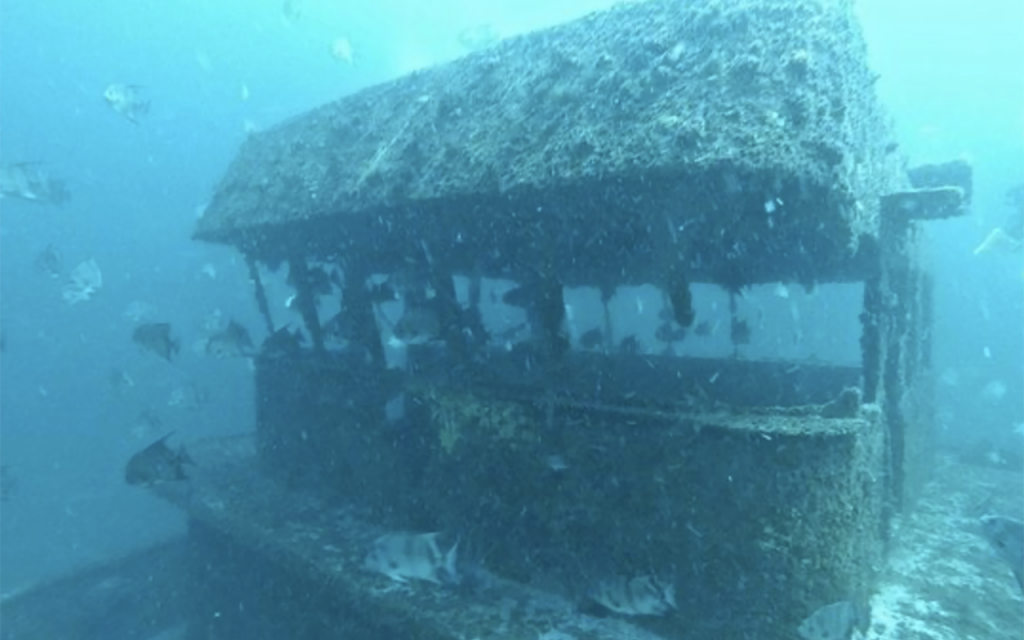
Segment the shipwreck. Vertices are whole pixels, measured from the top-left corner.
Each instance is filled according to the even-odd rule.
[[[911,504],[929,469],[932,283],[918,233],[929,220],[962,215],[970,196],[970,167],[957,164],[908,170],[876,94],[862,36],[848,2],[647,1],[624,4],[570,23],[508,39],[466,57],[360,91],[251,136],[232,162],[195,230],[195,240],[233,246],[249,261],[256,298],[271,334],[298,329],[305,339],[256,357],[257,423],[250,443],[214,443],[195,455],[201,468],[188,491],[171,485],[157,491],[188,510],[193,554],[190,637],[280,637],[523,638],[689,638],[792,637],[809,613],[854,593],[870,593],[884,559],[894,516]],[[813,292],[841,284],[856,287],[857,362],[746,356],[751,322],[735,310],[748,290],[777,283]],[[730,301],[726,354],[692,355],[623,340],[612,312],[600,319],[600,344],[585,348],[567,327],[566,291],[589,292],[606,310],[624,286],[657,289],[684,343],[695,334],[702,314],[693,291],[710,286]],[[392,530],[447,532],[487,568],[487,588],[448,589],[428,584],[394,590],[361,565],[373,537]],[[654,575],[675,586],[675,611],[645,618],[603,615],[584,604],[587,586],[607,574]],[[427,308],[439,319],[437,340],[402,346],[405,362],[395,367],[376,292],[401,278],[412,281],[403,304]],[[496,339],[490,317],[502,303],[494,281],[514,284],[530,326],[521,339]],[[264,284],[273,272],[286,273],[298,314],[269,302]]]

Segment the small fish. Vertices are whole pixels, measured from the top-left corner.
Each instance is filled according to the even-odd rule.
[[[620,343],[619,348],[619,353],[626,355],[636,355],[640,353],[641,346],[638,337],[635,335],[626,336]]]
[[[334,39],[331,46],[331,55],[336,60],[351,65],[353,62],[353,49],[349,39],[342,37]]]
[[[302,15],[303,9],[301,0],[286,0],[282,5],[282,13],[287,22],[293,22],[298,20]]]
[[[301,352],[302,346],[305,339],[301,332],[297,330],[292,331],[286,326],[277,330],[265,339],[261,347],[262,352],[265,356],[274,357],[279,357],[297,354]]]
[[[585,349],[593,349],[602,345],[604,340],[602,331],[598,328],[594,328],[585,332],[579,337],[579,345]]]
[[[248,331],[243,325],[231,320],[225,329],[211,336],[207,341],[205,347],[205,354],[218,358],[233,357],[252,357],[255,353],[255,346]]]
[[[750,344],[751,331],[748,322],[745,320],[737,320],[733,317],[731,324],[731,329],[730,336],[731,340],[734,345],[745,344]]]
[[[140,413],[130,427],[130,433],[136,439],[142,439],[152,437],[153,434],[163,428],[163,421],[156,412],[150,409],[146,409]]]
[[[22,162],[23,163],[0,164],[0,197],[10,197],[28,201],[46,204],[62,205],[70,199],[70,193],[63,181],[52,178],[38,163]]]
[[[113,393],[120,394],[124,394],[130,389],[136,386],[134,379],[128,374],[122,370],[114,368],[110,372],[107,379],[109,388]]]
[[[694,328],[694,335],[701,337],[707,337],[713,335],[718,325],[713,325],[708,321],[699,321]]]
[[[195,465],[182,446],[176,451],[172,450],[167,444],[167,439],[175,432],[171,432],[132,456],[127,463],[125,470],[125,479],[128,485],[152,485],[189,479],[184,470],[186,464]]]
[[[600,581],[587,592],[588,598],[612,612],[628,616],[662,616],[677,608],[675,597],[675,589],[673,584],[664,582],[653,576],[648,575],[629,578],[618,576]]]
[[[121,316],[134,323],[137,323],[149,321],[156,317],[156,308],[152,305],[144,302],[136,301],[132,301],[125,309]]]
[[[52,244],[48,244],[36,257],[34,263],[37,270],[53,279],[61,279],[64,275],[64,270],[60,253],[54,248]]]
[[[850,600],[844,600],[823,606],[815,611],[799,625],[797,629],[798,633],[803,640],[850,640],[855,629],[859,629],[862,634],[867,632],[870,625],[870,608],[865,600],[862,606]]]
[[[4,464],[0,466],[0,501],[5,502],[9,501],[17,492],[18,481],[17,477],[14,473],[14,465]]]
[[[477,51],[483,49],[493,46],[499,42],[502,38],[497,28],[493,24],[485,23],[463,29],[457,36],[457,40],[460,45],[469,52]]]
[[[406,309],[401,318],[394,324],[393,331],[395,338],[407,345],[416,345],[425,344],[439,339],[441,334],[441,324],[437,312],[431,307],[415,306]]]
[[[695,318],[695,313],[693,309],[692,296],[688,282],[683,279],[679,279],[667,292],[670,305],[673,313],[672,319],[682,327],[688,327],[692,325]]]
[[[456,564],[458,541],[446,553],[442,553],[437,540],[439,533],[414,534],[408,533],[394,533],[381,536],[373,543],[373,547],[366,558],[364,564],[367,569],[384,575],[398,582],[405,583],[410,579],[424,580],[438,584],[451,584],[460,582]]]
[[[103,284],[101,270],[93,258],[79,264],[71,274],[70,281],[64,288],[62,294],[65,301],[72,305],[88,300],[101,289]]]
[[[132,340],[144,348],[149,350],[171,363],[174,355],[180,351],[180,341],[171,338],[171,325],[167,323],[146,323],[137,327],[133,333]]]
[[[1012,254],[1019,253],[1024,246],[1024,242],[1019,239],[1012,236],[1001,228],[994,228],[984,240],[974,249],[973,254],[978,255],[992,252],[1004,254]]]
[[[150,107],[150,101],[143,98],[141,86],[137,85],[116,83],[108,86],[104,93],[104,98],[109,106],[116,112],[135,124],[138,124],[140,116],[147,114]]]
[[[1024,522],[1003,516],[993,515],[986,515],[979,518],[983,535],[1001,559],[1008,564],[1016,579],[1023,593],[1024,591]]]
[[[522,308],[529,308],[536,304],[537,300],[540,295],[536,287],[527,285],[519,285],[504,292],[501,297],[502,303],[510,306],[514,306]]]
[[[686,329],[678,326],[673,322],[667,322],[660,325],[655,332],[655,338],[661,342],[670,343],[680,342],[686,338]]]
[[[167,406],[185,409],[195,411],[201,410],[209,401],[210,395],[209,391],[204,387],[192,383],[184,387],[180,387],[173,390],[170,395],[167,402]]]

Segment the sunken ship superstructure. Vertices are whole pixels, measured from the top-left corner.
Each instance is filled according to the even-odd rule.
[[[255,297],[273,337],[256,359],[257,422],[251,447],[211,447],[188,494],[170,486],[159,490],[190,512],[190,538],[209,553],[195,565],[203,586],[198,619],[254,637],[321,637],[327,628],[350,637],[455,638],[790,638],[811,611],[870,590],[882,565],[893,520],[928,476],[932,283],[918,244],[921,222],[961,214],[970,192],[970,170],[960,166],[907,170],[876,92],[860,29],[847,2],[650,1],[629,3],[559,26],[509,39],[460,59],[360,91],[247,138],[194,231],[197,240],[234,246],[249,262]],[[809,292],[847,284],[858,296],[848,310],[858,354],[854,362],[750,356],[753,320],[739,311],[749,290],[777,285]],[[480,585],[453,589],[426,583],[396,590],[361,565],[374,538],[386,531],[442,531],[477,561]],[[627,337],[610,307],[626,286],[661,292],[665,317],[686,343],[702,328],[696,291],[713,288],[729,302],[727,351],[696,356]],[[623,616],[590,610],[586,593],[608,576],[652,576],[674,587],[674,609],[666,616]],[[403,360],[397,367],[387,308],[428,311],[437,318],[436,339],[399,345]],[[567,292],[593,296],[601,338],[585,348],[568,328]],[[498,336],[492,320],[505,306],[524,310],[528,327],[517,337]],[[293,308],[268,298],[265,284],[274,272],[287,273]],[[244,615],[236,613],[238,582],[255,591]]]

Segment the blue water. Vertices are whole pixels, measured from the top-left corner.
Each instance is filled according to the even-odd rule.
[[[510,35],[573,18],[608,2],[531,0],[344,3],[306,0],[297,19],[284,18],[281,2],[64,0],[43,3],[7,0],[0,9],[0,157],[4,162],[37,161],[69,184],[74,199],[62,208],[4,199],[0,204],[0,316],[7,345],[0,361],[0,459],[16,467],[18,493],[0,509],[0,588],[5,591],[182,531],[182,516],[144,492],[122,484],[124,460],[142,445],[129,427],[141,410],[152,408],[185,439],[252,429],[252,374],[244,360],[213,361],[193,352],[191,343],[203,337],[203,323],[214,309],[255,329],[261,325],[243,262],[230,250],[189,240],[196,216],[245,136],[245,125],[263,127],[388,78],[462,54],[458,33],[485,22]],[[1024,421],[1024,282],[1021,256],[972,256],[972,249],[1008,215],[1002,194],[1024,177],[1024,6],[1017,0],[974,2],[911,0],[858,0],[881,98],[894,116],[901,148],[914,163],[970,157],[976,170],[972,217],[929,225],[927,244],[936,273],[936,370],[955,372],[942,387],[940,419],[946,441],[987,439],[1024,446],[1013,426]],[[104,287],[96,299],[70,307],[61,299],[62,280],[51,280],[32,266],[38,252],[49,244],[59,249],[67,268],[93,257],[103,270]],[[134,300],[150,304],[183,338],[182,358],[171,365],[131,344],[132,323],[121,315]],[[143,85],[153,108],[136,126],[113,112],[103,101],[104,88],[113,82]],[[197,411],[167,405],[176,388],[207,389],[210,401]],[[113,368],[127,371],[137,384],[124,395],[111,392],[106,379]],[[351,64],[331,56],[331,42],[346,37],[354,50]],[[809,315],[807,333],[827,344],[831,326]],[[997,380],[1007,391],[997,399],[983,390]],[[859,312],[853,307],[831,309],[837,317]],[[207,263],[216,267],[216,279],[201,272]],[[836,347],[839,358],[850,352],[848,345]],[[776,303],[768,291],[764,306]]]

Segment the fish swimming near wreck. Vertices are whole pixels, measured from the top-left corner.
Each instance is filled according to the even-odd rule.
[[[1022,591],[1024,591],[1024,522],[1009,517],[994,515],[986,515],[979,518],[983,535],[1000,558],[1008,564]]]
[[[0,198],[14,198],[37,203],[61,206],[70,199],[70,193],[66,185],[63,181],[51,177],[38,163],[28,162],[0,164]]]
[[[184,465],[195,465],[182,445],[175,451],[166,442],[174,432],[172,431],[132,456],[127,463],[125,470],[125,479],[127,484],[148,486],[168,482],[187,480],[188,476],[185,472]]]
[[[172,361],[174,355],[180,351],[180,341],[171,337],[171,325],[167,323],[145,323],[135,329],[132,336],[132,340],[144,348],[156,354],[169,362]]]
[[[438,542],[439,532],[422,534],[404,533],[395,533],[383,535],[374,541],[373,546],[364,563],[367,569],[384,575],[398,582],[405,583],[410,579],[422,580],[438,584],[455,584],[459,582],[459,574],[456,566],[458,541],[446,552],[442,552]]]
[[[800,637],[804,640],[850,640],[853,636],[855,630],[859,630],[862,635],[866,633],[870,626],[871,611],[869,602],[864,596],[852,599],[835,602],[821,607],[816,610],[798,626],[797,630]]]
[[[134,124],[138,124],[141,116],[149,112],[150,100],[143,98],[143,89],[139,85],[115,83],[108,86],[104,92],[104,98],[110,108],[130,121]]]
[[[62,294],[63,299],[70,305],[74,305],[80,302],[88,301],[102,289],[103,283],[102,272],[94,259],[90,259],[79,264],[70,275],[69,282],[63,287]]]
[[[214,334],[207,341],[205,347],[205,353],[216,358],[237,357],[250,357],[255,355],[256,350],[248,330],[242,325],[232,320],[225,329]]]
[[[588,590],[587,597],[611,612],[627,616],[663,616],[676,609],[675,588],[672,583],[662,581],[651,575],[632,577],[616,576],[602,580]]]
[[[394,325],[393,329],[394,337],[399,341],[407,345],[420,345],[441,339],[442,326],[438,312],[433,307],[425,306],[416,306],[408,308]]]

